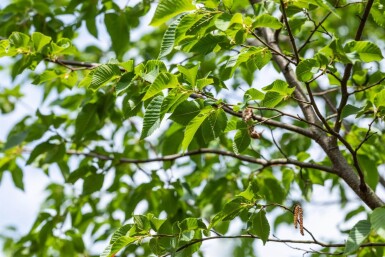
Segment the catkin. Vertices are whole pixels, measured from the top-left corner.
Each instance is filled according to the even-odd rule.
[[[298,204],[297,204],[294,209],[294,225],[295,229],[297,229],[299,223],[299,227],[301,235],[304,236],[303,216],[303,211],[302,207]]]

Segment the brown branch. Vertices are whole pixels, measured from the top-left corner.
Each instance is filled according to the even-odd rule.
[[[301,52],[306,46],[310,41],[312,37],[318,29],[321,25],[322,27],[323,22],[325,22],[327,18],[331,15],[332,12],[329,12],[318,24],[314,24],[315,26],[311,33],[310,34],[301,47],[298,48],[298,52]]]
[[[136,159],[120,158],[117,160],[115,156],[110,156],[93,152],[84,152],[69,150],[66,153],[70,155],[84,156],[88,157],[95,158],[106,161],[116,161],[121,164],[126,163],[138,164],[145,163],[158,162],[171,161],[188,156],[198,155],[205,154],[214,154],[222,156],[226,156],[238,159],[246,162],[258,164],[264,167],[277,166],[288,165],[292,165],[304,168],[309,168],[321,170],[332,174],[336,174],[336,172],[333,168],[326,166],[320,165],[315,163],[303,162],[298,161],[293,159],[287,158],[268,160],[255,158],[250,156],[238,155],[232,152],[216,149],[203,148],[187,152],[148,159]]]
[[[296,60],[297,64],[300,62],[300,59],[295,41],[293,34],[289,25],[286,13],[285,6],[283,0],[280,0],[280,4],[281,6],[283,19],[285,23],[288,33],[291,43]]]
[[[193,240],[186,244],[182,246],[181,246],[174,251],[179,252],[195,244],[204,242],[205,241],[217,239],[261,239],[257,236],[249,234],[248,234],[246,235],[223,236],[215,236],[198,239]],[[328,248],[334,248],[343,247],[346,245],[343,243],[330,243],[330,244],[319,242],[315,242],[311,240],[303,240],[283,239],[270,238],[266,240],[269,242],[285,243],[302,244],[313,244]],[[378,247],[385,246],[385,243],[366,243],[360,245],[360,248],[373,247]],[[170,256],[171,252],[161,256],[163,257]]]
[[[357,151],[353,149],[351,145],[337,132],[333,130],[330,126],[327,121],[320,112],[312,94],[312,92],[309,83],[305,83],[309,96],[310,100],[315,111],[315,112],[324,125],[326,127],[330,134],[334,135],[340,142],[344,144],[344,145],[352,155],[353,159],[354,166],[356,169],[360,179],[360,187],[361,191],[366,192],[367,190],[367,186],[365,182],[364,174],[359,164],[357,156]]]
[[[346,65],[344,73],[342,78],[341,85],[341,92],[342,94],[339,107],[337,108],[338,112],[336,123],[334,127],[334,130],[338,133],[341,128],[342,122],[341,117],[343,108],[344,108],[347,103],[349,95],[347,88],[347,84],[352,72],[353,64],[350,63]],[[368,0],[367,4],[364,11],[363,17],[362,17],[358,28],[355,36],[355,40],[357,41],[361,40],[362,35],[365,25],[370,13],[371,8],[373,4],[374,0]]]

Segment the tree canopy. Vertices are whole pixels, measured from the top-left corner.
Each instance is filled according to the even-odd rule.
[[[381,175],[385,161],[384,128],[385,106],[385,80],[383,51],[385,44],[385,0],[352,1],[348,0],[154,0],[131,1],[95,0],[11,0],[0,12],[0,53],[2,68],[12,79],[12,85],[0,88],[0,113],[10,116],[23,101],[25,88],[39,87],[42,97],[41,105],[15,124],[0,147],[0,181],[4,173],[11,173],[15,187],[24,190],[23,174],[27,165],[37,167],[48,176],[51,170],[59,170],[64,183],[51,182],[46,189],[47,197],[29,232],[16,238],[3,232],[4,251],[10,256],[206,256],[201,243],[210,240],[240,240],[230,256],[257,256],[252,242],[258,241],[307,246],[298,248],[298,254],[306,253],[310,256],[341,255],[384,256],[385,236],[385,207],[380,194],[385,188],[385,180]],[[341,219],[348,221],[358,216],[363,217],[338,241],[319,239],[303,220],[307,213],[304,204],[312,201],[314,186],[323,186],[326,192],[338,192]],[[299,233],[297,238],[284,239],[273,231],[286,224]],[[362,205],[350,211],[343,208],[357,198]],[[92,245],[104,243],[104,251],[95,252]],[[327,214],[327,206],[319,209]]]

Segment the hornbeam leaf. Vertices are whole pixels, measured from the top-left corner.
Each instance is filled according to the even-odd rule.
[[[93,72],[91,81],[90,88],[95,91],[105,84],[111,80],[115,78],[118,78],[121,74],[121,72],[118,65],[114,64],[104,64],[97,67],[94,72]]]
[[[263,14],[258,16],[257,16],[254,22],[253,23],[253,28],[264,27],[268,27],[274,29],[279,29],[282,27],[282,23],[276,18],[268,14]]]
[[[235,154],[239,154],[246,150],[248,147],[251,141],[250,135],[248,133],[247,129],[241,129],[235,134],[233,144],[233,150]]]
[[[175,88],[178,84],[178,80],[176,76],[172,74],[165,72],[161,72],[155,79],[155,80],[151,86],[150,86],[142,100],[144,101],[150,98],[159,93],[164,89],[169,88]]]
[[[266,213],[263,209],[256,214],[253,214],[251,218],[251,226],[249,230],[251,233],[257,235],[262,240],[264,245],[266,244],[270,231],[270,226],[266,217]]]
[[[205,120],[210,114],[213,110],[212,106],[208,106],[200,111],[200,113],[191,120],[188,124],[185,131],[184,136],[182,143],[182,149],[183,151],[187,150],[187,149],[193,138],[196,132]]]
[[[163,100],[163,96],[160,95],[156,97],[152,99],[152,100],[147,107],[143,120],[143,124],[142,131],[140,139],[143,139],[151,135],[154,130],[159,127],[160,121],[161,108]]]
[[[31,38],[34,45],[35,50],[39,52],[40,51],[47,45],[51,42],[52,38],[43,34],[39,32],[34,32],[33,34],[32,32]]]
[[[314,59],[305,59],[298,64],[296,71],[297,78],[301,81],[305,82],[308,81],[313,78],[313,75],[318,72],[320,65],[318,61]]]
[[[162,40],[160,51],[158,58],[159,59],[166,56],[167,55],[172,52],[175,42],[176,30],[182,19],[185,15],[181,15],[178,19],[173,22],[168,28],[165,33]]]
[[[347,54],[348,58],[354,63],[356,61],[370,62],[375,61],[379,61],[383,59],[382,53],[379,47],[373,43],[366,41],[351,41],[344,46],[344,50]]]
[[[158,26],[162,24],[171,18],[177,16],[178,14],[196,9],[194,5],[191,2],[191,0],[177,0],[179,1],[171,0],[161,0],[158,5],[155,11],[155,13],[150,23],[150,25],[154,26]]]
[[[370,221],[372,225],[372,229],[380,236],[384,239],[385,239],[385,208],[383,207],[379,207],[381,208],[377,208],[371,213],[370,217]]]
[[[344,253],[345,255],[351,254],[358,250],[360,246],[365,240],[368,236],[370,232],[371,226],[370,222],[366,220],[360,220],[350,231],[349,236],[345,246]]]

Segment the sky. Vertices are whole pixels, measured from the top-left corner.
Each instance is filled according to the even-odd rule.
[[[39,210],[45,195],[44,188],[50,180],[61,182],[60,176],[53,168],[49,178],[41,171],[31,166],[25,166],[24,173],[25,192],[14,187],[10,173],[5,173],[0,184],[0,231],[4,231],[5,226],[14,225],[21,234],[28,232]],[[337,191],[329,192],[327,188],[315,186],[312,202],[317,204],[304,204],[304,225],[321,241],[333,240],[341,244],[348,237],[340,233],[340,229],[345,230],[350,228],[360,219],[365,219],[363,215],[356,217],[347,223],[343,222],[344,215],[341,215],[341,206],[332,203],[338,200],[339,196]],[[35,113],[36,109],[40,107],[41,87],[28,83],[23,85],[22,90],[25,95],[15,112],[0,115],[0,140],[4,142],[9,131],[16,122],[27,114]],[[254,245],[259,257],[278,256],[287,257],[303,255],[302,253],[283,244],[268,242],[264,247],[261,241],[255,240]],[[204,243],[202,247],[208,256],[216,256],[231,257],[232,240],[212,240]],[[84,46],[91,43],[98,44],[105,48],[109,46],[109,41],[105,31],[101,30],[101,37],[95,40],[83,27],[80,36],[75,42]],[[308,236],[302,237],[297,230],[290,226],[281,226],[273,235],[280,239],[312,239]],[[16,83],[11,81],[5,70],[0,72],[0,87],[12,87]],[[133,32],[131,39],[135,41],[143,33],[150,31],[150,27],[145,27]],[[353,210],[362,204],[357,200],[345,206],[343,212]],[[257,82],[263,85],[268,85],[274,78],[255,75],[262,79]],[[267,215],[268,220],[272,221],[274,216],[282,214],[282,210],[278,209]],[[265,67],[259,74],[266,74],[272,73],[271,67]],[[9,64],[9,59],[0,59],[0,64]],[[348,189],[348,197],[354,199],[354,195]],[[293,246],[308,249],[308,246],[292,245]],[[7,4],[3,0],[0,4],[0,8]],[[149,21],[151,14],[144,17]],[[294,191],[293,198],[299,197]],[[236,222],[233,227],[234,232],[237,227]],[[312,249],[318,249],[315,245]],[[0,251],[0,257],[4,256]],[[125,4],[126,1],[119,1]]]

